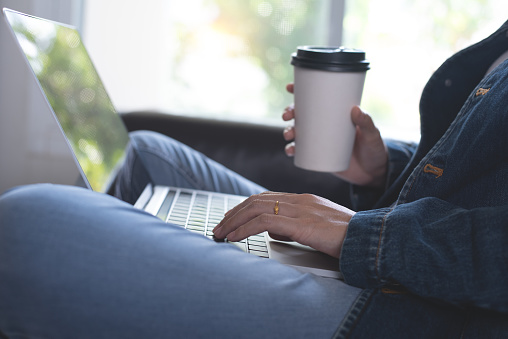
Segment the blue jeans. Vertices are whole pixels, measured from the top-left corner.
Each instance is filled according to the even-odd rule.
[[[117,176],[114,195],[123,200],[133,204],[149,182],[158,185],[172,186],[248,196],[262,192],[266,189],[246,179],[200,153],[177,141],[157,133],[145,131],[131,132],[131,138],[137,152],[128,152],[127,159],[127,165],[122,168]]]
[[[332,337],[361,290],[339,281],[306,274],[274,261],[244,253],[229,244],[216,243],[204,237],[165,223],[119,199],[80,188],[44,184],[16,188],[0,196],[0,334],[11,337],[78,338],[240,337],[275,338]],[[245,194],[260,192],[261,188],[175,141],[152,133],[141,133],[133,136],[150,166],[150,173],[159,183]],[[133,187],[140,184],[131,176],[137,172],[134,165],[121,173],[119,178]],[[127,194],[127,189],[119,184],[120,195]]]

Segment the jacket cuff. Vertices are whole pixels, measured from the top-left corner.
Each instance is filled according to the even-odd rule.
[[[390,212],[391,208],[383,208],[374,210],[359,212],[354,215],[349,224],[341,252],[340,259],[340,269],[346,283],[361,288],[372,288],[381,286],[385,283],[378,273],[379,262],[382,254],[382,237],[385,217]]]

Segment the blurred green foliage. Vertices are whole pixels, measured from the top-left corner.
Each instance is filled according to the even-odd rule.
[[[245,0],[241,1],[227,0],[205,0],[203,4],[214,9],[217,13],[210,25],[211,29],[234,37],[239,46],[230,50],[230,57],[244,58],[264,72],[267,76],[268,82],[264,90],[263,98],[268,102],[266,116],[279,118],[283,107],[290,103],[293,99],[284,91],[285,85],[293,81],[293,70],[290,64],[290,56],[299,45],[317,45],[326,43],[327,37],[329,0]],[[181,64],[191,50],[197,33],[194,26],[187,26],[182,24],[177,26],[181,43],[172,67],[176,76],[174,80],[185,84],[185,78],[178,76]]]

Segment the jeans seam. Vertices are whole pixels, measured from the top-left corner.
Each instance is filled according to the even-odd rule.
[[[350,337],[352,332],[357,325],[360,318],[369,304],[374,294],[374,290],[363,290],[348,311],[332,338],[337,339],[345,339]]]
[[[160,160],[165,163],[171,168],[180,174],[195,187],[192,188],[205,190],[206,188],[203,181],[199,180],[194,176],[193,176],[191,172],[185,170],[186,166],[177,166],[172,162],[168,161],[165,157],[160,154],[156,148],[146,147],[138,147],[138,151],[141,153],[145,153],[156,157]]]

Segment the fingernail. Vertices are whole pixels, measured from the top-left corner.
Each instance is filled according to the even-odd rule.
[[[237,231],[234,231],[232,232],[227,235],[227,239],[231,241],[236,241],[234,240],[235,238],[235,232]]]
[[[286,145],[285,149],[286,155],[290,157],[294,156],[294,150],[293,145],[294,147],[293,143]]]
[[[283,136],[286,141],[291,140],[291,138],[286,134],[289,133],[292,128],[292,127],[289,126],[285,128],[283,132]]]

